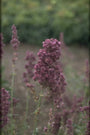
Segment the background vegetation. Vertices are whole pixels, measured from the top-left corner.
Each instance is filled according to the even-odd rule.
[[[88,41],[89,29],[88,31],[89,21],[88,17],[89,11],[89,4],[88,0],[67,0],[69,1],[63,0],[7,0],[3,0],[2,3],[2,32],[4,33],[5,41],[7,44],[10,40],[11,35],[11,31],[10,29],[12,24],[14,24],[17,26],[19,38],[21,42],[30,44],[34,44],[38,45],[42,43],[41,42],[47,38],[51,38],[51,37],[55,38],[59,38],[59,33],[62,32],[64,33],[65,41],[65,42],[67,45],[71,45],[80,44],[86,46],[88,45]]]

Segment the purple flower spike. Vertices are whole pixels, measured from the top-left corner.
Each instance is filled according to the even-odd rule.
[[[64,76],[62,72],[61,66],[59,61],[58,63],[58,61],[61,55],[61,42],[56,39],[54,39],[50,38],[52,39],[46,39],[43,43],[43,49],[39,49],[41,50],[38,52],[39,59],[38,62],[34,67],[35,70],[33,79],[38,81],[43,87],[48,87],[51,93],[52,97],[54,96],[55,99],[55,94],[57,99],[57,95],[59,95],[65,91],[65,86],[66,84]]]
[[[16,26],[13,24],[12,27],[12,38],[11,43],[14,49],[17,49],[20,43],[18,39]]]
[[[34,65],[36,59],[33,53],[34,52],[30,52],[28,51],[27,50],[25,59],[27,63],[25,65],[25,70],[27,70],[23,73],[23,77],[24,81],[25,82],[27,87],[32,87],[30,83],[29,85],[30,80],[33,76],[34,75],[33,71],[34,67],[35,63]]]

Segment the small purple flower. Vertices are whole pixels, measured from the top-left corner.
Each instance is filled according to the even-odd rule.
[[[82,112],[86,111],[87,113],[90,109],[90,107],[88,106],[82,106],[84,107],[80,107],[80,111]]]
[[[43,131],[46,132],[47,132],[48,128],[46,127],[44,127]]]

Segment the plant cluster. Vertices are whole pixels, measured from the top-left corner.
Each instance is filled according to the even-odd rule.
[[[27,92],[26,103],[26,109],[24,122],[23,127],[19,130],[23,130],[23,134],[27,135],[28,121],[29,104],[30,94],[29,96],[30,92],[34,98],[33,102],[37,104],[35,109],[32,115],[33,115],[34,119],[34,127],[32,131],[31,130],[31,135],[40,135],[38,134],[45,135],[82,135],[82,134],[86,135],[90,135],[90,120],[88,120],[90,113],[90,106],[86,104],[86,99],[85,95],[81,96],[82,97],[77,97],[77,95],[73,95],[73,97],[70,97],[70,96],[66,94],[67,89],[67,85],[64,73],[62,66],[61,59],[62,54],[61,52],[62,44],[63,46],[62,41],[58,41],[57,39],[50,38],[52,39],[46,39],[43,43],[43,48],[39,50],[38,54],[38,60],[36,60],[36,58],[33,52],[27,51],[26,54],[25,60],[26,62],[25,67],[25,71],[23,74],[23,81],[24,81]],[[10,43],[11,43],[13,48],[12,71],[12,76],[11,89],[10,94],[5,88],[1,88],[0,93],[1,100],[0,107],[0,127],[4,130],[5,128],[9,124],[10,124],[11,128],[10,134],[12,134],[19,135],[15,129],[14,108],[17,102],[17,100],[14,96],[14,90],[16,71],[16,65],[18,58],[18,50],[20,42],[19,42],[15,25],[13,25],[12,28],[12,38]],[[39,132],[38,123],[39,116],[42,112],[42,107],[43,99],[50,104],[47,115],[48,115],[48,119],[46,124]],[[33,85],[35,84],[37,80],[37,83],[41,88],[38,95],[37,91],[37,86]],[[87,66],[86,76],[88,77],[89,68]],[[2,47],[3,46],[3,42],[1,42]],[[14,128],[12,125],[14,122]],[[19,104],[20,100],[18,103]],[[10,113],[10,118],[9,116]],[[9,122],[8,121],[9,118]]]

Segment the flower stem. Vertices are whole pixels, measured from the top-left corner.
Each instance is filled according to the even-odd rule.
[[[28,125],[27,122],[28,115],[29,105],[29,89],[27,87],[27,91],[26,104],[26,110],[25,115],[24,128],[24,135],[26,130],[26,129]]]
[[[15,75],[15,64],[13,64],[12,67],[12,78],[11,82],[12,80],[11,85],[11,135],[13,135],[13,97],[14,87]]]
[[[38,120],[38,115],[40,111],[41,103],[42,92],[41,94],[40,92],[39,98],[35,112],[35,126],[34,131],[35,135],[36,135],[36,132]]]

